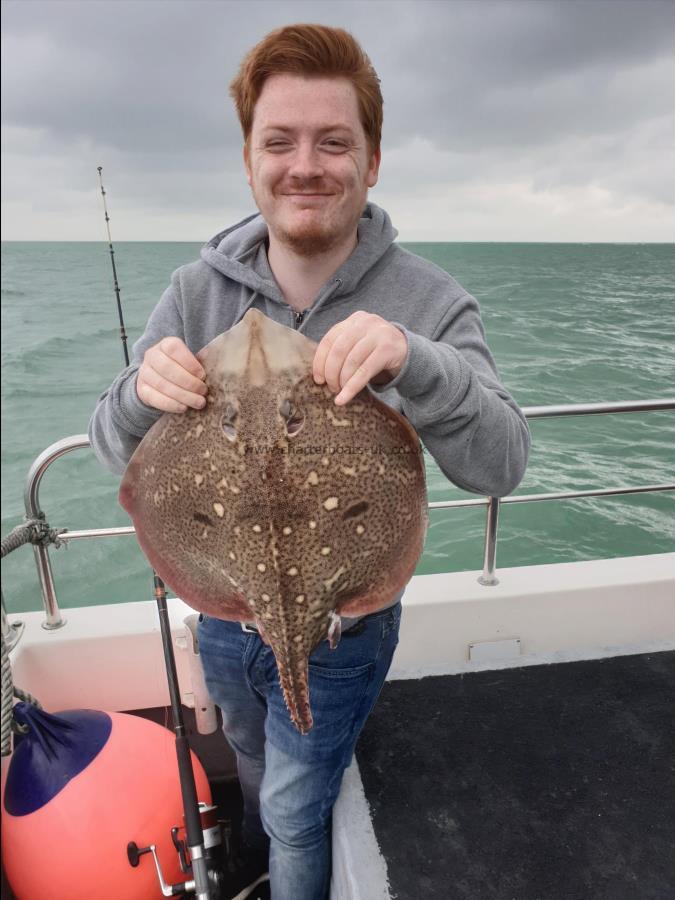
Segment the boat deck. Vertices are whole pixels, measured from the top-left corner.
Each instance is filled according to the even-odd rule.
[[[370,896],[415,900],[625,900],[673,900],[675,891],[675,651],[387,682],[357,745],[356,756],[376,838],[386,866],[389,887],[367,888]]]

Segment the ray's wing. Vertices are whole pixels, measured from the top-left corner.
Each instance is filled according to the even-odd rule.
[[[195,609],[221,619],[250,621],[252,616],[244,595],[227,569],[227,550],[222,538],[233,515],[231,504],[215,490],[208,460],[195,461],[188,448],[183,456],[177,448],[182,444],[190,444],[203,419],[198,411],[189,411],[179,416],[166,414],[154,424],[134,454],[124,474],[119,495],[120,502],[133,520],[139,545],[150,563],[174,593]]]
[[[336,560],[335,579],[330,578],[333,608],[340,616],[361,616],[378,611],[389,604],[411,578],[423,549],[428,522],[426,484],[422,449],[416,432],[408,420],[366,389],[336,416],[332,404],[327,407],[325,420],[333,422],[339,437],[324,437],[324,442],[336,444],[345,452],[330,454],[319,471],[317,490],[325,483],[337,500],[336,509],[317,516],[319,545],[333,548],[326,560]]]

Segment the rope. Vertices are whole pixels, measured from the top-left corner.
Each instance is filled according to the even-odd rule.
[[[26,733],[28,728],[14,721],[13,710],[14,697],[41,708],[39,702],[28,693],[14,686],[12,675],[9,649],[5,637],[4,628],[5,624],[4,603],[3,598],[3,628],[1,650],[1,718],[0,753],[3,758],[12,752],[12,732]],[[0,542],[2,558],[21,546],[28,543],[46,545],[51,543],[60,546],[59,535],[67,529],[50,528],[46,522],[40,519],[31,519],[16,527]]]
[[[1,542],[1,554],[2,558],[19,547],[27,543],[46,545],[52,543],[58,548],[62,543],[58,536],[68,529],[62,528],[51,528],[43,519],[31,519],[13,529]]]
[[[11,727],[13,719],[12,713],[13,699],[13,687],[10,661],[5,639],[3,634],[2,639],[2,660],[1,664],[2,682],[1,715],[1,756],[6,757],[11,751]]]
[[[12,750],[11,732],[26,733],[29,727],[15,723],[12,712],[14,697],[41,708],[40,703],[31,695],[13,685],[9,650],[3,633],[2,638],[2,657],[1,662],[2,684],[1,713],[1,733],[0,748],[2,757],[8,756]]]

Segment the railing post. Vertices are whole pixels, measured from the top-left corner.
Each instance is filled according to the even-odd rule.
[[[35,558],[46,617],[41,626],[47,630],[55,630],[65,625],[66,621],[59,609],[53,577],[48,547],[40,544],[32,546]]]
[[[52,444],[35,459],[28,473],[24,491],[24,502],[27,520],[45,520],[45,514],[40,510],[39,497],[39,489],[41,480],[48,467],[58,458],[71,450],[88,447],[90,443],[86,433],[66,438]],[[47,544],[38,544],[33,547],[45,611],[46,619],[42,626],[46,631],[61,628],[65,623],[58,606]]]
[[[483,585],[490,586],[498,584],[499,582],[495,575],[497,534],[500,500],[498,497],[490,497],[487,506],[485,541],[483,574],[478,578],[478,582]]]

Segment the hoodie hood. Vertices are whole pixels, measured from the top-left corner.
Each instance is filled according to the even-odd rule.
[[[245,219],[211,239],[200,252],[202,260],[229,278],[281,303],[286,303],[277,285],[268,262],[266,244],[269,232],[265,221],[259,213]],[[336,296],[347,294],[355,290],[368,271],[382,258],[394,241],[397,234],[387,213],[375,204],[368,202],[357,227],[358,243],[351,255],[331,278],[332,283],[339,281],[339,287],[332,294]]]

